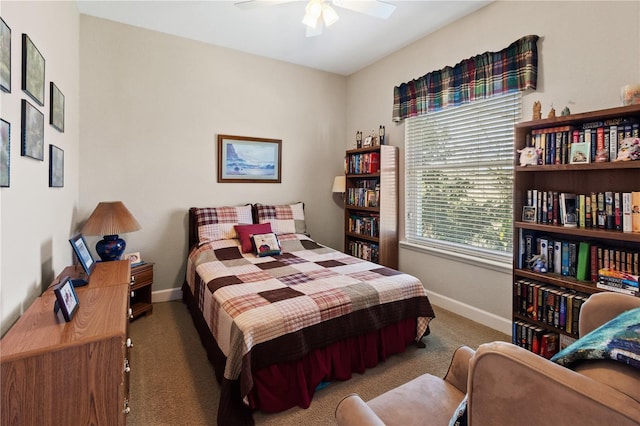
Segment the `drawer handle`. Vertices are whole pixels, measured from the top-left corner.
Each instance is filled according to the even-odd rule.
[[[133,344],[131,338],[127,338],[126,341],[126,345],[128,348],[132,348],[133,346]]]
[[[124,402],[123,406],[124,404],[123,410],[123,414],[129,414],[130,412],[129,402],[127,398],[125,398]]]
[[[129,308],[128,311],[128,318],[131,319],[133,318],[133,315],[132,308]]]
[[[130,285],[133,285],[135,282],[135,276],[131,275],[133,276],[131,276]]]
[[[130,293],[130,297],[133,298],[135,295],[135,291],[131,291]]]
[[[128,359],[125,359],[124,364],[124,372],[126,373],[130,373],[131,370],[130,365]]]

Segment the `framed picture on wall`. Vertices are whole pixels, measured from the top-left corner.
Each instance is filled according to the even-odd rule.
[[[22,111],[21,124],[22,136],[21,155],[33,158],[38,160],[43,161],[44,157],[44,115],[39,110],[24,99],[22,99]]]
[[[58,147],[54,145],[49,145],[49,158],[50,162],[49,167],[49,187],[64,187],[64,151]]]
[[[31,40],[28,35],[23,33],[22,36],[22,90],[30,96],[39,106],[44,106],[45,92],[45,60]]]
[[[54,82],[50,82],[50,124],[55,128],[61,132],[64,132],[65,104],[65,97],[55,84]]]
[[[11,93],[11,30],[2,18],[0,18],[0,89],[5,92]]]
[[[0,187],[10,187],[10,123],[4,120],[0,119]]]
[[[218,135],[218,182],[243,183],[255,182],[262,183],[281,183],[281,140],[273,139],[245,137],[241,136]]]

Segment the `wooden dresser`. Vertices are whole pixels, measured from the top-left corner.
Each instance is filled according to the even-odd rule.
[[[128,260],[98,263],[87,285],[76,289],[79,301],[79,308],[70,322],[65,322],[60,313],[54,315],[55,296],[51,287],[37,298],[0,341],[0,359],[1,425],[125,425],[129,392],[129,349],[131,345],[128,335],[130,265]],[[59,276],[72,275],[74,267],[67,267]]]

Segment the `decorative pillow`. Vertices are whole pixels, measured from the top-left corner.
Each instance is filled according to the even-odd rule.
[[[239,238],[234,226],[240,224],[253,224],[252,213],[252,208],[250,204],[244,206],[232,207],[199,208],[195,210],[195,214],[198,232],[198,240],[200,245],[204,243],[220,240]]]
[[[270,223],[264,223],[262,224],[240,225],[235,225],[234,227],[239,236],[241,243],[241,247],[242,253],[249,253],[253,251],[253,246],[251,238],[254,234],[264,234],[271,233],[272,229]]]
[[[255,253],[258,257],[263,257],[268,256],[277,255],[281,254],[281,250],[279,242],[276,235],[273,233],[268,233],[264,234],[254,234],[251,238],[253,242]]]
[[[467,426],[468,423],[467,418],[467,394],[465,396],[456,409],[454,413],[449,422],[449,426]]]
[[[257,223],[271,223],[272,231],[277,235],[298,233],[304,235],[307,231],[304,214],[304,204],[300,202],[295,204],[285,205],[266,205],[258,204],[254,205]]]

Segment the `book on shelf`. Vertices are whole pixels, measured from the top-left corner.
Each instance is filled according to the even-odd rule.
[[[622,195],[622,232],[632,232],[632,193],[628,192],[624,192]]]
[[[576,279],[583,281],[591,278],[589,272],[589,268],[590,264],[589,260],[590,248],[590,244],[584,241],[579,243],[578,254],[578,258],[576,272]]]
[[[631,194],[631,212],[632,232],[636,233],[640,231],[640,191],[633,191]]]

